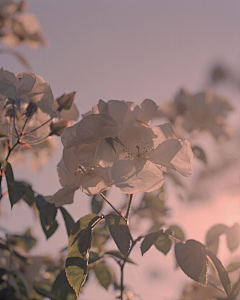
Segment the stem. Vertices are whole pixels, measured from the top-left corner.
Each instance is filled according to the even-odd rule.
[[[126,218],[112,205],[104,195],[103,193],[100,193],[101,197],[106,201],[117,214],[126,221]]]
[[[48,123],[54,118],[52,116],[51,118],[42,124],[37,127],[33,129],[28,132],[27,132],[22,135],[26,135],[35,131],[42,127]]]
[[[13,114],[13,121],[14,129],[18,138],[19,138],[19,134],[17,130],[16,123],[16,116],[14,106],[14,104],[12,104]]]
[[[129,201],[126,214],[125,218],[126,218],[127,225],[129,225],[129,216],[131,208],[133,197],[135,195],[131,194],[129,196]]]

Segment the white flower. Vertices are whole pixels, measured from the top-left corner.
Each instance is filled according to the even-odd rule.
[[[46,196],[45,200],[51,203],[53,203],[58,207],[62,205],[68,204],[72,204],[75,191],[80,188],[81,191],[90,196],[91,195],[98,194],[111,187],[112,183],[111,184],[110,171],[108,168],[104,168],[96,166],[94,167],[86,167],[80,164],[78,157],[75,153],[74,147],[69,149],[64,149],[62,158],[58,165],[58,170],[59,180],[62,187],[59,191],[52,196]]]
[[[192,174],[191,165],[190,163],[193,156],[190,144],[186,140],[182,141],[177,139],[172,129],[170,124],[166,124],[158,126],[152,127],[138,121],[129,121],[122,129],[119,133],[118,137],[122,144],[118,144],[117,152],[120,159],[113,163],[112,170],[112,177],[115,185],[120,188],[123,193],[151,192],[161,187],[163,183],[163,177],[162,170],[166,171],[171,169],[179,172],[184,176],[188,176]]]
[[[22,101],[28,103],[32,101],[44,112],[48,114],[52,117],[56,117],[58,115],[53,111],[52,107],[53,101],[53,97],[51,89],[49,85],[42,77],[29,72],[27,72],[16,74],[0,69],[0,93],[7,98],[10,98],[14,100]]]

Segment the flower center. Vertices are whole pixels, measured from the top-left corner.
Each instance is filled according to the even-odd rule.
[[[75,175],[81,175],[79,174],[83,175],[87,175],[91,172],[95,170],[95,167],[83,166],[79,164],[77,170],[75,171]]]
[[[152,142],[143,142],[141,138],[139,140],[135,142],[135,147],[132,149],[129,148],[125,146],[123,150],[125,153],[125,159],[130,159],[128,160],[137,159],[146,159],[148,158],[150,153],[154,151],[154,147]]]

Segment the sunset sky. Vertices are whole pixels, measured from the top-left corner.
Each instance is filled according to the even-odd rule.
[[[189,91],[194,93],[204,89],[211,69],[215,63],[222,62],[240,73],[240,0],[176,0],[123,0],[119,1],[113,0],[67,0],[29,0],[27,10],[37,15],[43,31],[49,42],[46,48],[31,49],[25,45],[17,48],[27,58],[32,67],[32,71],[41,76],[50,84],[55,98],[66,92],[76,91],[76,101],[80,114],[87,112],[100,98],[106,101],[111,99],[131,101],[140,103],[146,98],[154,100],[158,105],[173,98],[180,87],[186,87]],[[172,208],[171,223],[179,224],[185,229],[187,237],[204,241],[205,232],[215,223],[222,222],[230,225],[239,220],[240,215],[238,166],[227,173],[228,181],[214,178],[210,196],[216,200],[206,204],[197,202],[191,205],[169,196],[167,205]],[[145,300],[177,300],[184,283],[189,282],[186,276],[180,271],[174,271],[173,253],[169,253],[166,258],[156,250],[152,249],[142,259],[138,248],[132,255],[139,265],[126,267],[126,282]],[[39,237],[39,242],[32,254],[55,254],[68,243],[63,222],[60,215],[58,217],[60,225],[55,235],[46,242],[38,221],[22,202],[10,212],[10,206],[6,197],[4,198],[0,226],[7,228],[11,233],[22,232],[31,226]],[[43,195],[50,195],[56,192],[60,186],[56,170],[56,166],[61,157],[62,147],[59,140],[57,153],[48,164],[43,167],[39,173],[34,173],[28,168],[13,167],[16,179],[25,179],[32,183],[35,190]],[[76,220],[90,211],[89,198],[81,192],[77,192],[74,205],[66,207]],[[111,300],[114,294],[105,291],[92,280],[81,299],[88,300],[98,299]],[[15,73],[26,71],[22,65],[10,55],[0,55],[1,67]],[[239,109],[239,92],[226,89],[222,91],[226,97],[230,97],[230,101]],[[194,162],[193,166],[198,168],[198,162]],[[205,183],[206,190],[210,187]],[[220,254],[224,257],[224,250]]]

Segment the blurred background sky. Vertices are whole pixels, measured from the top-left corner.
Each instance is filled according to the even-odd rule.
[[[25,55],[32,67],[32,71],[41,76],[50,84],[55,98],[66,92],[77,91],[76,101],[80,114],[86,112],[101,99],[106,101],[112,99],[131,101],[140,103],[147,97],[159,104],[172,99],[180,87],[184,86],[191,92],[195,93],[205,88],[210,70],[216,62],[223,62],[240,72],[240,0],[181,0],[177,1],[169,0],[127,0],[90,0],[86,1],[72,0],[67,1],[61,0],[29,0],[27,11],[35,13],[49,42],[48,47],[33,50],[24,45],[17,48]],[[126,266],[126,280],[144,300],[177,299],[181,288],[189,279],[179,270],[174,272],[173,252],[166,257],[152,248],[142,259],[138,248],[132,255],[140,266]],[[185,229],[187,238],[194,238],[202,241],[207,230],[215,223],[222,222],[231,225],[235,221],[239,221],[240,211],[239,195],[240,191],[237,184],[229,199],[216,182],[215,190],[222,190],[212,196],[218,199],[204,205],[197,203],[189,205],[174,198],[169,197],[167,205],[173,208],[172,221]],[[62,220],[59,215],[60,228],[47,242],[38,222],[23,202],[15,206],[11,213],[7,197],[4,198],[0,225],[15,233],[31,227],[39,237],[39,241],[32,253],[57,255],[58,250],[67,245],[67,238]],[[50,195],[57,191],[60,186],[57,175],[56,166],[61,157],[62,146],[59,141],[57,152],[48,164],[43,167],[39,173],[34,173],[27,167],[23,168],[13,167],[16,179],[25,179],[31,182],[35,190],[44,195]],[[88,197],[78,191],[74,205],[65,207],[72,213],[75,220],[89,212],[90,202]],[[100,299],[109,300],[113,298],[111,293],[106,292],[91,279],[81,299],[86,300]],[[5,69],[15,73],[26,71],[22,65],[10,55],[0,55],[0,65]],[[225,93],[237,107],[238,93],[226,90]]]

